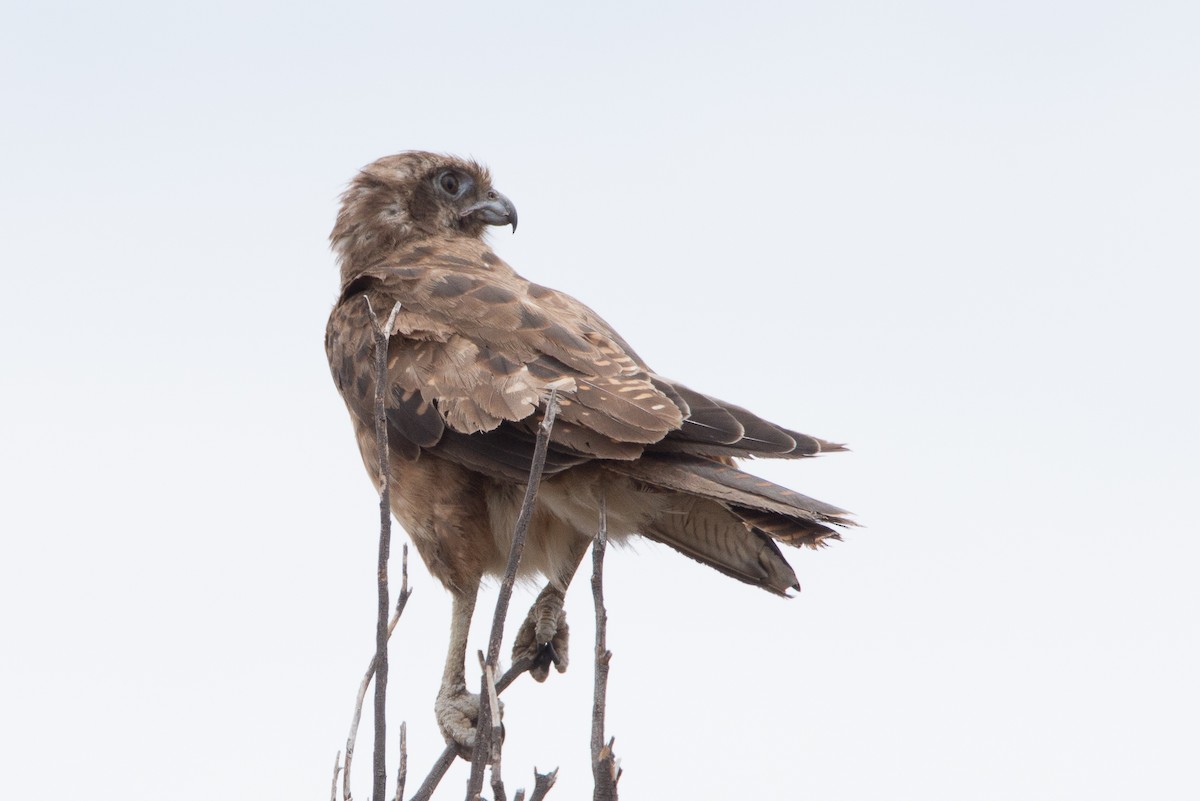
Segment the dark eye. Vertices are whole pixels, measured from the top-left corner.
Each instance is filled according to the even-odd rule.
[[[446,171],[438,179],[438,184],[443,191],[452,196],[457,196],[461,188],[459,178],[454,172]]]

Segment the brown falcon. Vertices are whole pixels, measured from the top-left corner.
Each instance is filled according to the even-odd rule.
[[[522,563],[522,574],[542,574],[548,581],[515,639],[513,658],[534,657],[534,677],[545,679],[551,659],[560,671],[566,668],[566,627],[562,597],[597,527],[600,497],[605,498],[608,530],[614,539],[637,534],[663,543],[738,580],[782,595],[799,585],[777,544],[815,547],[838,534],[827,524],[847,524],[844,511],[737,470],[734,457],[801,458],[843,448],[769,423],[743,408],[711,398],[655,373],[603,319],[576,299],[521,278],[483,240],[488,225],[517,225],[514,204],[493,188],[488,172],[476,163],[424,152],[409,152],[380,159],[359,171],[344,194],[331,241],[341,269],[341,291],[327,326],[326,347],[333,378],[348,407],[367,471],[377,482],[379,471],[374,430],[375,367],[368,301],[382,318],[400,302],[389,348],[385,394],[391,458],[392,508],[428,568],[453,595],[449,653],[435,710],[443,734],[464,749],[472,746],[479,699],[465,689],[464,663],[469,626],[482,576],[502,574],[531,463],[537,425],[549,393],[557,389],[560,407]]]

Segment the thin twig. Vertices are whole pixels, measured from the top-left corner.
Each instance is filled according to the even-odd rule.
[[[375,367],[374,420],[379,470],[380,508],[380,530],[377,573],[378,595],[376,637],[374,714],[374,755],[372,797],[376,801],[386,798],[386,693],[388,674],[387,646],[390,603],[387,566],[390,553],[391,523],[390,492],[390,462],[385,397],[387,383],[388,345],[401,305],[400,301],[394,304],[385,327],[380,326],[368,297],[364,296],[374,333]]]
[[[502,779],[501,752],[502,729],[500,720],[498,715],[492,715],[491,742],[491,784],[493,791],[493,801],[508,801]],[[493,710],[499,709],[498,692],[495,685],[495,672],[493,667],[485,662],[483,653],[479,651],[479,660],[484,673],[484,679],[487,690],[488,703]]]
[[[527,487],[515,528],[505,573],[500,586],[489,640],[486,663],[496,669],[499,659],[499,651],[513,586],[545,465],[550,436],[558,409],[557,392],[552,390],[547,400],[544,418],[539,427]],[[483,686],[486,678],[481,680],[480,711],[476,727],[476,739],[466,797],[468,801],[475,801],[482,789],[484,768],[490,754],[491,718],[499,711],[491,709],[486,697],[487,688]]]
[[[488,701],[492,709],[499,709],[498,693],[495,684],[495,672],[491,665],[486,664],[483,652],[479,651],[477,656],[484,675],[484,685]],[[497,756],[499,740],[501,735],[502,724],[497,716],[493,716],[492,725],[492,739],[490,759],[495,760]]]
[[[410,801],[429,801],[441,780],[457,757],[457,748],[452,742],[446,746],[434,764],[426,778]]]
[[[606,649],[606,630],[607,618],[603,597],[603,563],[607,541],[606,501],[603,492],[600,497],[598,530],[593,545],[593,572],[591,584],[595,608],[595,672],[591,740],[591,754],[594,782],[593,801],[617,801],[616,785],[620,774],[619,765],[612,752],[613,739],[605,747],[604,738],[607,682],[611,652]]]
[[[526,673],[532,667],[534,659],[524,658],[513,663],[510,667],[500,678],[496,683],[497,694],[501,693],[508,687],[518,678]]]
[[[332,780],[330,801],[336,801],[337,795],[338,776],[341,770],[341,752],[339,751],[335,756],[333,775]]]
[[[406,730],[406,722],[402,722],[400,728],[400,744],[399,765],[395,797],[395,801],[403,801],[403,795],[405,787],[407,775],[407,753]]]
[[[376,657],[373,655],[358,689],[355,706],[349,733],[347,739],[344,764],[342,768],[344,801],[351,801],[351,795],[349,779],[352,760],[366,694],[376,670]],[[387,634],[390,638],[405,608],[412,591],[408,584],[408,545],[404,544],[402,550],[402,585],[393,614],[389,621]]]

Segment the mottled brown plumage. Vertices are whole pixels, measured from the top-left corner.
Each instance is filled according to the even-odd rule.
[[[341,267],[341,292],[327,327],[326,348],[334,380],[350,411],[367,471],[377,481],[373,407],[375,380],[368,303],[384,312],[401,303],[389,348],[386,399],[393,481],[392,508],[432,573],[453,593],[454,606],[450,648],[436,711],[447,740],[470,747],[478,701],[465,689],[464,664],[467,632],[481,576],[502,572],[530,465],[539,411],[551,390],[558,390],[561,405],[522,565],[525,574],[541,573],[549,582],[517,637],[514,654],[541,655],[557,651],[559,670],[567,666],[562,596],[594,532],[601,495],[605,499],[610,537],[647,536],[747,583],[784,595],[799,584],[775,542],[815,547],[836,534],[829,524],[849,525],[844,511],[738,471],[734,457],[800,458],[842,447],[776,426],[739,407],[717,400],[655,374],[608,324],[578,300],[519,277],[482,239],[486,225],[516,224],[516,211],[478,164],[422,151],[382,158],[360,171],[345,193],[331,239]],[[548,663],[542,658],[534,675],[545,679]]]

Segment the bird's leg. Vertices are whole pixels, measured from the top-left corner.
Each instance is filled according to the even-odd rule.
[[[526,659],[531,661],[530,673],[537,682],[543,682],[548,676],[551,662],[559,673],[566,672],[569,661],[569,630],[563,605],[566,591],[589,545],[589,540],[579,536],[572,543],[570,556],[558,575],[552,577],[536,599],[514,640],[512,659],[514,663]]]
[[[441,685],[435,705],[435,714],[441,731],[447,742],[457,745],[460,754],[469,759],[474,746],[480,703],[479,694],[467,692],[465,681],[465,662],[468,636],[478,591],[478,582],[467,592],[453,591],[452,614],[449,646]]]

